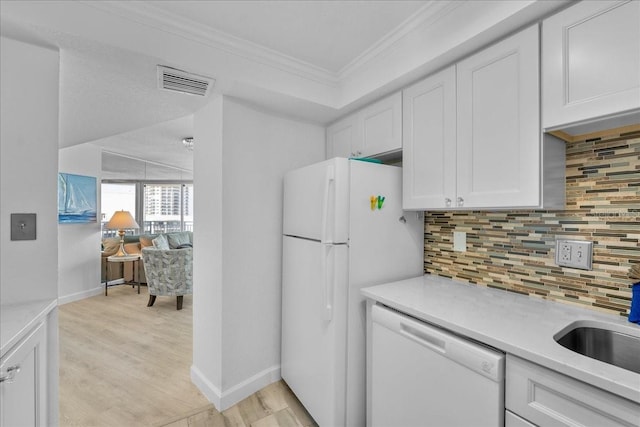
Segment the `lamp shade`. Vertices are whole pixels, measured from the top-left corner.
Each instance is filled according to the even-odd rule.
[[[129,211],[116,211],[110,220],[106,225],[106,228],[111,229],[135,229],[139,228],[139,226]]]

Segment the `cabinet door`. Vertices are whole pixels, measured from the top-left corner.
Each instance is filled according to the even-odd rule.
[[[636,403],[603,390],[511,355],[507,356],[505,403],[507,409],[538,426],[561,427],[577,426],[598,427],[626,427],[637,426],[640,412],[640,405]]]
[[[362,133],[356,115],[351,115],[335,123],[327,128],[327,158],[340,157],[354,157],[359,156],[356,152],[353,147],[361,145],[360,141],[362,137]]]
[[[455,67],[452,66],[406,89],[403,93],[403,209],[449,208],[455,198],[456,186],[455,180],[456,168],[456,82]]]
[[[356,152],[361,151],[361,156],[366,157],[402,149],[402,93],[398,92],[371,105],[360,112],[360,119],[363,132],[362,147],[352,147]]]
[[[458,105],[457,136],[457,207],[510,207],[539,206],[540,152],[538,25],[525,30],[464,60],[457,65],[457,93]]]
[[[619,2],[603,1],[583,1],[543,21],[543,127],[548,130],[563,125],[640,108],[640,1]]]
[[[31,426],[47,426],[47,415],[46,404],[47,400],[46,387],[47,374],[46,369],[46,329],[44,323],[40,323],[25,339],[20,342],[3,357],[0,363],[0,374],[5,380],[0,383],[0,427]]]

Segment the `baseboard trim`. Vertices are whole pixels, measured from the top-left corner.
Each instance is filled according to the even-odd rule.
[[[100,286],[84,291],[74,293],[60,297],[58,297],[58,305],[62,305],[94,296],[104,292],[104,286]]]
[[[221,406],[226,409],[234,405],[252,394],[274,382],[275,382],[281,379],[280,370],[280,366],[276,365],[262,371],[242,382],[232,387],[228,390],[224,392],[221,398]]]
[[[221,404],[221,393],[219,389],[212,383],[209,380],[196,366],[192,365],[190,369],[191,379],[194,384],[215,407],[218,411],[222,411]]]
[[[245,380],[223,392],[206,378],[198,368],[192,365],[191,368],[191,377],[192,381],[215,407],[219,411],[225,410],[268,385],[281,379],[280,369],[279,365],[274,366],[266,369]]]

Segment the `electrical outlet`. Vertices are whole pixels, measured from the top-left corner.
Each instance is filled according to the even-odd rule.
[[[567,242],[564,242],[560,243],[559,248],[560,260],[565,263],[569,263],[571,260],[571,254],[572,246]]]
[[[587,270],[592,270],[592,260],[593,242],[581,240],[572,240],[556,239],[556,249],[555,260],[557,265]]]

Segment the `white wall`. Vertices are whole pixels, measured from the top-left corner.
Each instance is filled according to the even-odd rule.
[[[58,224],[58,291],[59,303],[63,304],[102,293],[100,278],[101,261],[100,256],[100,222],[86,224]],[[96,177],[98,202],[97,212],[100,212],[101,148],[90,144],[81,144],[75,146],[59,149],[59,168],[60,172]]]
[[[194,115],[194,137],[197,142],[194,147],[194,219],[193,312],[193,354],[192,379],[211,402],[219,402],[221,378],[222,326],[222,267],[223,263],[222,244],[223,237],[222,202],[223,196],[222,149],[223,145],[222,126],[223,97],[218,97]]]
[[[325,159],[325,135],[323,127],[292,120],[254,109],[229,98],[222,98],[195,115],[195,136],[197,143],[194,157],[195,187],[198,194],[195,207],[194,260],[194,361],[191,378],[219,409],[225,409],[280,377],[281,280],[282,226],[282,181],[284,172]],[[203,292],[200,286],[214,288]]]
[[[58,228],[57,223],[58,122],[59,53],[55,51],[0,37],[0,262],[0,303],[6,304],[44,299],[53,299],[57,297],[58,264],[57,253]],[[10,213],[37,213],[37,239],[30,241],[10,241]]]

